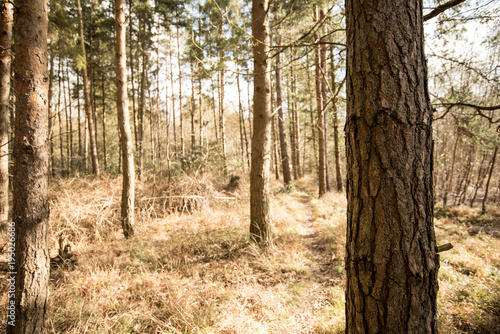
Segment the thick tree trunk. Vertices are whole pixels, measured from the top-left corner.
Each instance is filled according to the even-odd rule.
[[[4,225],[8,221],[9,213],[9,140],[10,118],[10,103],[11,81],[11,53],[13,18],[13,4],[4,0],[1,4],[0,13],[0,225]]]
[[[269,47],[270,43],[268,9],[269,11],[269,0],[252,0],[252,41],[254,61],[254,108],[252,144],[252,158],[250,178],[250,221],[250,238],[262,248],[271,247],[270,205],[269,182],[270,121],[271,116],[270,105],[270,66]]]
[[[48,246],[49,201],[48,194],[49,154],[47,139],[48,133],[48,84],[47,61],[47,5],[45,0],[20,0],[15,3],[14,35],[15,45],[15,79],[16,103],[14,152],[13,201],[13,219],[15,231],[9,229],[10,241],[15,242],[15,264],[9,261],[9,275],[15,285],[15,295],[9,295],[9,306],[15,304],[15,319],[9,316],[7,324],[7,333],[43,333],[47,314],[50,261]]]
[[[433,222],[432,159],[432,114],[427,91],[427,78],[423,39],[422,2],[418,0],[385,0],[374,3],[358,0],[346,0],[347,31],[347,119],[348,207],[347,250],[346,333],[437,333],[436,323],[439,259],[435,240]]]
[[[99,168],[97,152],[97,148],[92,109],[90,98],[90,94],[88,78],[87,73],[86,54],[84,36],[83,21],[80,0],[77,0],[77,9],[79,21],[80,45],[83,58],[85,62],[82,68],[82,73],[84,89],[84,103],[85,113],[87,118],[87,122],[89,138],[90,147],[92,159],[92,165],[94,177],[99,177],[100,173]]]
[[[134,185],[135,179],[132,135],[130,127],[127,87],[126,58],[126,29],[125,0],[116,0],[115,5],[115,28],[116,32],[115,61],[117,96],[117,112],[120,137],[121,156],[123,163],[122,173],[123,177],[122,190],[121,217],[123,232],[127,238],[134,233]]]

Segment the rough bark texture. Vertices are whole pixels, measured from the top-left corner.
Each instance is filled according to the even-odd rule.
[[[9,205],[9,143],[10,114],[9,103],[11,83],[11,49],[12,37],[13,15],[13,7],[11,3],[4,0],[1,2],[0,25],[0,225],[8,221]]]
[[[254,66],[254,103],[251,168],[250,178],[250,196],[251,212],[250,235],[251,239],[263,248],[269,247],[271,243],[269,184],[270,144],[270,120],[271,116],[270,107],[270,58],[268,57],[270,44],[268,11],[269,7],[269,0],[252,0],[252,23]]]
[[[80,0],[77,0],[77,9],[79,21],[80,45],[83,59],[85,60],[85,64],[82,68],[82,73],[84,89],[84,103],[85,113],[87,118],[87,122],[89,134],[89,140],[91,153],[93,173],[95,177],[99,177],[100,173],[99,168],[97,152],[97,148],[93,115],[91,105],[90,94],[87,71],[86,59],[86,55],[84,35],[82,12],[81,7]]]
[[[132,136],[130,126],[129,107],[127,89],[126,54],[126,29],[125,6],[125,0],[116,0],[115,7],[115,27],[116,31],[115,60],[117,95],[117,109],[118,123],[120,134],[120,142],[123,166],[122,171],[123,175],[122,192],[121,215],[122,226],[125,237],[131,236],[134,232],[134,192],[135,178]]]
[[[348,197],[346,323],[346,333],[436,333],[436,298],[438,289],[437,274],[439,265],[433,226],[432,149],[431,110],[428,99],[424,53],[422,15],[422,3],[418,0],[402,0],[370,2],[358,0],[347,0],[346,4],[348,53],[347,62],[347,125]]]
[[[45,0],[16,1],[14,33],[15,45],[15,81],[16,105],[14,154],[13,199],[13,220],[15,224],[15,268],[9,268],[15,274],[15,326],[7,325],[7,333],[43,333],[47,308],[50,258],[48,248],[48,226],[49,212],[48,189],[49,156],[48,145],[48,87],[47,58],[47,5]]]

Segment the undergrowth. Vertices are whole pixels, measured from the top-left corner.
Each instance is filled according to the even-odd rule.
[[[136,235],[128,240],[123,237],[119,221],[120,178],[56,180],[51,189],[50,251],[53,258],[57,255],[57,242],[60,234],[67,235],[78,260],[74,268],[54,267],[51,273],[48,333],[341,333],[345,330],[344,319],[346,201],[345,194],[329,193],[318,200],[313,178],[306,177],[286,188],[276,182],[272,184],[271,206],[273,229],[273,249],[263,253],[248,241],[249,211],[248,181],[242,180],[240,190],[225,192],[224,181],[212,181],[208,176],[198,175],[194,177],[179,177],[169,184],[166,180],[148,179],[137,185]],[[499,213],[492,209],[487,216],[468,208],[453,208],[437,215],[436,228],[438,243],[452,242],[455,247],[441,255],[439,303],[439,328],[441,333],[499,333],[500,313],[500,242],[497,234]],[[188,211],[182,199],[195,198],[197,202]],[[6,282],[1,281],[2,303],[6,305]],[[0,331],[6,326],[3,316]]]

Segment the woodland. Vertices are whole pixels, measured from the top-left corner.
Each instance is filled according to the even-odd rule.
[[[0,306],[0,332],[16,333],[500,333],[500,53],[500,2],[493,0],[345,0],[195,0],[0,0]]]

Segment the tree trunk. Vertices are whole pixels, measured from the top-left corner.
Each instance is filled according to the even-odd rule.
[[[480,165],[479,164],[477,178],[474,188],[473,194],[471,198],[470,205],[470,207],[473,207],[478,191],[481,187],[483,183],[484,178],[486,174],[486,169],[483,169],[485,160],[486,160],[486,153],[483,152],[483,153]]]
[[[18,0],[16,4],[14,23],[15,57],[15,71],[16,113],[15,122],[13,194],[13,220],[15,231],[9,230],[9,234],[15,242],[15,262],[10,260],[8,278],[15,282],[15,293],[9,296],[9,306],[15,304],[14,319],[10,310],[7,322],[7,333],[43,333],[47,315],[50,262],[48,243],[49,200],[48,193],[49,153],[47,140],[48,130],[48,84],[47,61],[47,5],[45,0]]]
[[[192,91],[191,100],[191,153],[194,153],[195,148],[196,144],[195,139],[195,113],[196,109],[195,100],[195,95],[194,74],[194,65],[192,61],[191,63],[191,87]]]
[[[302,174],[300,159],[300,120],[298,111],[298,107],[297,98],[298,98],[297,91],[297,76],[295,70],[292,65],[291,73],[292,77],[292,106],[294,134],[294,142],[295,158],[294,163],[296,176],[295,179],[301,178]]]
[[[182,102],[182,76],[181,67],[180,46],[180,35],[179,28],[177,25],[177,54],[178,62],[179,84],[179,114],[180,118],[179,119],[181,147],[181,155],[185,155],[184,133],[183,126],[183,116],[182,111],[183,107]]]
[[[82,73],[84,89],[84,103],[85,113],[87,118],[87,122],[89,138],[90,147],[92,159],[92,165],[94,177],[99,177],[100,174],[98,161],[96,139],[94,131],[94,123],[91,105],[89,85],[87,73],[86,52],[85,47],[84,34],[82,12],[81,7],[80,0],[77,0],[77,9],[79,21],[80,44],[82,55],[83,60],[84,58],[84,64],[82,68]]]
[[[449,192],[452,190],[453,181],[456,158],[456,153],[460,137],[459,133],[457,128],[456,138],[454,143],[452,155],[451,165],[449,173],[447,174],[446,181],[445,189],[443,195],[443,205],[447,207],[447,201]]]
[[[107,170],[107,155],[106,134],[106,99],[105,80],[105,76],[103,71],[102,76],[102,81],[101,85],[102,93],[102,105],[103,103],[102,112],[102,123],[103,131],[102,135],[103,143],[103,158],[104,170]]]
[[[494,150],[493,155],[491,162],[491,166],[489,171],[485,189],[485,193],[482,202],[482,212],[485,213],[486,211],[486,203],[488,195],[490,182],[491,180],[495,165],[495,162],[498,150],[498,146],[496,146]]]
[[[338,121],[337,98],[336,96],[332,102],[333,114],[333,128],[334,142],[334,146],[335,166],[336,176],[337,192],[343,192],[343,185],[341,173],[340,158],[339,140]],[[337,85],[335,77],[336,68],[334,63],[333,54],[333,48],[331,60],[332,70],[331,72],[332,90],[335,95]]]
[[[278,113],[278,123],[279,137],[281,156],[280,155],[283,174],[283,181],[285,186],[291,183],[291,176],[289,159],[288,154],[285,129],[283,107],[282,95],[281,74],[281,38],[280,33],[278,27],[278,32],[276,37],[276,41],[277,47],[275,75],[276,81],[276,98]],[[279,22],[280,18],[277,13],[274,21]]]
[[[72,104],[71,87],[69,72],[69,66],[67,61],[66,66],[66,71],[68,82],[67,80],[68,89],[68,93],[69,103],[68,107],[69,113],[69,119],[68,123],[69,123],[68,135],[69,137],[67,142],[68,146],[68,165],[69,173],[71,174],[73,170],[73,161],[74,157],[73,144],[73,123],[72,121],[73,117]]]
[[[224,175],[227,176],[227,151],[226,144],[225,121],[225,112],[224,108],[225,94],[225,65],[224,61],[225,53],[224,46],[222,43],[224,36],[224,13],[221,8],[220,16],[219,35],[218,39],[219,47],[220,78],[219,93],[220,91],[219,102],[219,121],[220,131],[222,144],[223,164],[224,162],[223,171]]]
[[[173,130],[174,148],[174,157],[176,161],[177,159],[178,154],[177,149],[177,139],[176,120],[175,103],[174,82],[173,75],[172,46],[170,42],[169,59],[170,77],[171,85],[171,89],[172,111],[171,116],[172,114],[172,126]]]
[[[61,86],[63,82],[62,64],[62,60],[59,54],[58,65],[58,113],[57,111],[59,130],[59,138],[60,160],[60,174],[63,175],[65,167],[64,161],[63,148],[63,131],[62,116],[61,118],[62,113],[62,109],[61,94],[63,93],[63,89]],[[60,38],[59,40],[59,46],[60,44]]]
[[[9,141],[10,119],[10,103],[11,81],[11,50],[12,38],[13,16],[13,4],[6,1],[2,1],[0,16],[0,225],[3,226],[8,221],[9,215]]]
[[[252,42],[254,61],[254,108],[252,144],[252,158],[250,178],[250,219],[250,238],[262,248],[271,247],[270,205],[269,182],[270,121],[271,116],[270,105],[270,66],[269,47],[270,43],[268,9],[269,11],[269,0],[252,0]]]
[[[115,5],[115,26],[116,34],[115,57],[116,81],[117,93],[117,112],[120,137],[121,156],[123,163],[122,173],[123,177],[122,190],[121,217],[123,232],[126,238],[130,237],[134,232],[134,183],[135,179],[132,135],[130,127],[127,87],[126,58],[126,29],[125,0],[116,0]]]
[[[325,177],[325,191],[330,191],[329,177],[328,158],[327,135],[327,109],[328,101],[327,92],[328,88],[327,77],[327,41],[325,37],[322,37],[320,41],[320,65],[322,105],[322,134],[323,138],[322,147],[320,141],[320,148],[323,152],[324,175]],[[326,10],[323,6],[320,10],[320,21],[325,21],[326,15]],[[322,24],[323,26],[322,32],[323,36],[327,35],[327,31],[326,22]]]
[[[347,42],[347,157],[348,171],[347,250],[346,333],[437,333],[436,321],[439,261],[433,227],[432,157],[432,114],[427,91],[427,76],[423,40],[422,2],[418,0],[402,0],[371,2],[359,0],[346,0]]]
[[[54,80],[54,52],[52,42],[50,42],[48,46],[49,48],[50,66],[49,77],[48,106],[48,136],[47,138],[49,142],[50,147],[49,172],[49,178],[55,175],[54,164],[54,153],[52,133],[53,127],[53,101],[52,103]]]

